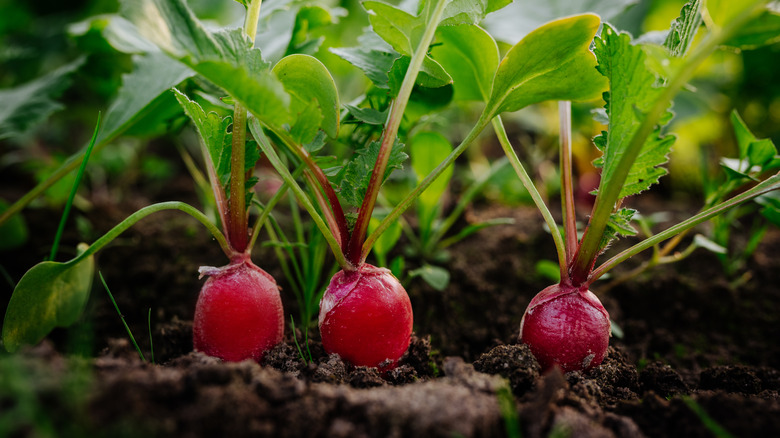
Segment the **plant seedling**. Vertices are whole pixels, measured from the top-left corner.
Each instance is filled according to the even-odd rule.
[[[594,268],[597,258],[616,237],[637,234],[631,223],[635,210],[622,207],[623,199],[646,190],[667,172],[661,166],[666,162],[674,137],[662,133],[662,128],[673,118],[669,108],[672,98],[689,80],[698,66],[715,50],[735,35],[761,11],[763,2],[753,1],[735,8],[716,3],[709,9],[704,8],[701,1],[690,1],[683,9],[680,17],[674,22],[663,47],[632,43],[630,36],[605,25],[594,49],[599,71],[609,82],[608,92],[604,94],[609,130],[593,140],[604,155],[594,163],[602,169],[601,180],[587,227],[581,239],[577,239],[571,174],[570,123],[570,107],[568,102],[561,102],[561,150],[562,200],[564,216],[563,236],[511,147],[501,124],[493,123],[504,150],[541,211],[553,235],[558,253],[561,282],[545,289],[532,299],[521,322],[520,341],[528,344],[544,369],[558,365],[563,371],[588,370],[601,363],[606,353],[610,334],[609,316],[597,297],[589,290],[591,284],[619,263],[639,252],[683,232],[744,202],[780,187],[780,175],[774,175],[751,188],[726,200],[707,207],[694,216],[625,250]],[[707,23],[709,30],[704,39],[686,56],[703,17],[717,21]]]

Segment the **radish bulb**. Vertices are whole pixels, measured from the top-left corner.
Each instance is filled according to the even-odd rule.
[[[334,275],[320,302],[319,325],[324,349],[330,354],[337,353],[345,360],[356,366],[378,367],[383,370],[393,369],[409,346],[413,320],[412,307],[406,291],[388,269],[363,264],[355,271],[340,271]]]
[[[210,276],[202,288],[196,306],[193,327],[193,342],[195,350],[228,361],[241,361],[247,359],[261,360],[264,353],[282,341],[284,326],[283,310],[279,290],[275,281],[270,275],[247,259],[220,268],[202,267],[199,273]]]
[[[585,287],[578,288],[568,285],[558,284],[546,288],[532,299],[522,319],[519,341],[528,345],[544,371],[557,365],[565,372],[580,370],[588,370],[600,364],[605,357],[610,335],[610,326],[609,315],[597,297]]]

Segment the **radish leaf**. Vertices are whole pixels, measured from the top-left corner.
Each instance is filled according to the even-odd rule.
[[[388,81],[389,83],[388,73],[393,65],[394,61],[401,56],[397,52],[372,30],[368,29],[358,38],[359,46],[350,48],[331,48],[330,51],[353,65],[363,71],[366,76],[379,88],[389,88]]]
[[[51,114],[63,108],[61,104],[52,100],[60,96],[70,85],[69,76],[74,73],[86,60],[82,57],[43,76],[13,88],[0,90],[0,139],[22,134],[46,119]]]
[[[658,83],[658,78],[646,66],[646,55],[640,46],[632,45],[630,36],[625,33],[617,33],[610,25],[605,25],[601,38],[596,39],[595,52],[599,62],[598,69],[610,82],[609,92],[604,95],[609,123],[609,130],[594,139],[595,145],[603,152],[603,156],[594,162],[596,166],[602,168],[601,185],[616,184],[622,186],[619,196],[621,198],[642,192],[658,181],[660,177],[667,173],[666,169],[658,167],[667,162],[669,153],[674,140],[674,136],[662,135],[658,126],[646,140],[625,181],[615,181],[613,177],[631,139],[641,123],[645,113],[654,104],[662,90]],[[665,125],[671,118],[672,114],[668,111],[660,122]]]
[[[136,25],[140,33],[163,50],[166,54],[188,66],[214,84],[222,88],[257,117],[266,123],[279,126],[292,121],[288,110],[290,98],[279,82],[268,69],[268,64],[263,61],[259,49],[252,49],[252,42],[238,29],[213,34],[207,31],[182,0],[123,0],[122,13]]]
[[[55,327],[65,327],[74,323],[80,316],[86,303],[91,287],[94,271],[94,260],[91,256],[77,263],[42,262],[33,267],[24,275],[15,288],[6,312],[3,327],[3,344],[10,353],[16,351],[24,344],[37,344]],[[79,249],[81,253],[86,247],[81,244]]]
[[[495,75],[492,92],[487,104],[491,117],[505,111],[516,111],[529,105],[547,100],[588,100],[598,98],[607,85],[606,81],[596,70],[596,60],[589,48],[595,34],[601,23],[598,16],[591,14],[584,14],[551,22],[535,30],[518,43],[509,51],[501,62]]]
[[[335,177],[335,184],[342,199],[347,205],[357,207],[362,204],[380,148],[380,142],[374,141],[366,147],[356,151],[352,158]],[[400,169],[408,156],[403,150],[404,145],[396,140],[391,151],[383,182],[395,168]]]
[[[453,79],[454,95],[455,100],[468,100],[485,101],[490,95],[494,75],[499,63],[499,54],[497,44],[486,31],[475,25],[440,27],[437,31],[436,38],[441,44],[431,49],[431,53],[444,68]]]
[[[316,112],[319,116],[310,114],[308,118],[300,116],[293,127],[293,131],[297,128],[302,130],[302,125],[309,124],[308,129],[315,131],[299,136],[298,141],[302,143],[309,143],[319,127],[332,138],[337,137],[339,126],[339,101],[337,89],[332,77],[324,65],[316,58],[306,55],[289,55],[281,60],[273,69],[274,72],[292,98],[291,109],[294,113]],[[311,107],[313,101],[316,105]]]

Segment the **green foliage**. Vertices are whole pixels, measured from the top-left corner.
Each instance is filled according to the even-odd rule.
[[[372,250],[377,259],[379,266],[387,266],[387,256],[391,250],[395,247],[401,236],[403,229],[400,220],[392,223],[388,229],[383,233],[379,237],[372,248]],[[369,226],[369,233],[373,232],[376,229],[380,222],[378,218],[372,216]]]
[[[625,208],[621,208],[611,214],[610,218],[602,238],[601,249],[603,249],[613,240],[621,236],[633,236],[637,234],[637,230],[630,224],[637,211],[633,209]]]
[[[380,148],[380,142],[374,141],[367,146],[356,151],[351,159],[334,178],[334,183],[341,198],[346,204],[355,207],[360,206],[363,202]],[[394,169],[401,169],[408,156],[404,151],[404,145],[396,141],[391,150],[387,168],[382,183]]]
[[[513,44],[520,40],[540,26],[550,21],[565,17],[589,12],[600,16],[602,20],[608,21],[639,1],[637,0],[550,0],[542,2],[532,2],[515,0],[500,12],[487,17],[485,21],[486,28],[496,39]]]
[[[780,11],[774,10],[766,9],[747,26],[741,29],[730,39],[726,43],[728,46],[746,50],[753,49],[776,43],[780,40]]]
[[[230,161],[232,146],[232,135],[228,131],[232,121],[231,117],[222,118],[214,112],[206,113],[199,104],[191,100],[174,87],[173,92],[187,115],[193,122],[205,147],[210,156],[219,181],[223,186],[227,184],[230,176]]]
[[[420,132],[412,137],[410,141],[411,166],[419,182],[430,173],[452,152],[453,148],[449,141],[440,134],[433,132]],[[425,241],[431,232],[440,209],[442,199],[447,189],[453,173],[453,169],[451,165],[419,196],[417,204],[417,212],[421,237]]]
[[[142,35],[154,43],[169,56],[179,61],[224,90],[266,124],[281,126],[292,121],[289,109],[290,97],[269,69],[269,65],[263,60],[259,50],[252,48],[253,43],[246,38],[240,29],[215,33],[208,32],[182,0],[124,0],[122,4],[122,14],[135,24]]]
[[[486,101],[490,95],[493,80],[499,61],[499,52],[495,41],[485,30],[475,25],[441,27],[437,30],[436,39],[439,44],[431,49],[432,56],[440,63],[453,79],[454,91],[456,100],[465,100]]]
[[[172,87],[180,83],[195,73],[184,65],[170,59],[162,53],[148,53],[148,54],[134,56],[134,70],[130,73],[123,76],[123,83],[115,99],[107,111],[97,142],[101,144],[111,140],[148,114],[156,113],[160,102],[164,99],[163,95]]]
[[[449,283],[450,279],[450,273],[444,268],[427,264],[424,264],[422,267],[409,271],[409,278],[420,277],[428,284],[435,289],[439,291],[443,291]]]
[[[621,185],[620,198],[637,194],[647,189],[668,172],[660,166],[668,161],[668,156],[675,138],[668,135],[662,135],[660,126],[656,127],[653,132],[645,141],[637,158],[631,167],[628,175],[624,181],[616,180],[617,169],[644,117],[646,112],[653,106],[663,90],[659,85],[657,76],[649,70],[645,62],[647,56],[640,46],[632,45],[630,35],[623,33],[618,33],[606,24],[602,36],[596,40],[595,52],[599,61],[599,70],[610,82],[609,92],[605,93],[606,109],[609,120],[609,130],[594,139],[594,144],[604,153],[594,164],[602,169],[601,186]],[[630,235],[632,229],[628,223],[633,215],[624,210],[612,214],[600,246],[605,247],[610,240],[620,235]],[[672,116],[668,111],[661,123],[666,125]]]
[[[358,46],[349,48],[331,48],[330,51],[353,65],[362,71],[377,87],[387,89],[389,81],[388,73],[392,67],[395,60],[401,56],[374,32],[368,28],[362,35],[358,37]]]
[[[9,302],[3,325],[3,345],[10,352],[15,352],[24,344],[36,344],[56,327],[66,327],[74,323],[80,316],[88,298],[94,273],[94,260],[91,256],[77,263],[42,262],[30,269],[18,283]],[[81,246],[80,251],[84,251],[87,247]]]
[[[58,97],[70,86],[70,77],[86,60],[82,57],[27,83],[18,86],[14,88],[0,90],[0,140],[23,134],[47,119],[54,112],[62,109],[63,105],[54,101]]]
[[[490,115],[497,115],[505,111],[516,111],[531,104],[548,100],[589,100],[597,98],[606,87],[606,81],[595,69],[596,61],[589,48],[595,34],[600,25],[599,17],[592,14],[584,14],[551,22],[535,30],[509,50],[496,71],[492,92],[487,104]]]
[[[679,17],[672,22],[669,32],[664,42],[664,45],[672,56],[677,57],[681,57],[685,55],[693,41],[702,21],[700,12],[703,2],[702,0],[695,0],[685,4],[682,9]]]
[[[300,143],[310,143],[319,128],[332,138],[337,137],[339,128],[339,98],[335,83],[327,68],[317,59],[307,55],[289,55],[281,60],[274,66],[273,71],[291,97],[291,111],[298,114],[296,122],[291,129],[294,139]]]
[[[0,251],[8,250],[20,247],[24,245],[28,239],[29,233],[27,226],[22,216],[18,215],[10,218],[9,221],[0,225]],[[9,204],[0,198],[0,213],[4,212],[8,208]]]

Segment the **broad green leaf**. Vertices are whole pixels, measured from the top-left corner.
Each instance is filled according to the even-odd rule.
[[[703,3],[703,0],[692,0],[685,4],[681,10],[680,16],[672,22],[669,32],[664,42],[664,46],[673,57],[681,57],[685,55],[693,41],[698,30],[701,25],[702,19],[700,11]]]
[[[325,66],[317,59],[307,55],[289,55],[274,66],[273,71],[286,90],[293,98],[293,111],[301,107],[296,103],[303,103],[306,107],[312,102],[317,103],[321,116],[321,124],[315,125],[314,133],[319,127],[332,138],[337,137],[339,126],[339,113],[340,107],[338,93],[333,78]],[[308,143],[312,138],[303,139],[302,143]],[[306,120],[298,120],[294,126],[302,123]]]
[[[388,254],[395,246],[400,238],[402,231],[402,226],[400,221],[395,221],[381,234],[372,247],[372,251],[374,251],[378,258],[385,258]],[[368,233],[370,234],[378,227],[380,220],[374,217],[370,220]]]
[[[452,152],[453,148],[449,141],[439,133],[431,132],[419,132],[411,138],[409,149],[411,166],[419,182],[433,171]],[[435,217],[435,213],[441,203],[441,199],[446,191],[453,174],[453,169],[450,165],[418,198],[418,210],[421,222],[420,227],[430,228]]]
[[[450,279],[450,273],[446,269],[436,266],[426,264],[420,268],[413,270],[409,272],[410,277],[420,277],[433,288],[439,291],[443,291],[449,283]]]
[[[639,0],[550,0],[538,2],[516,0],[497,13],[489,16],[484,20],[484,27],[498,40],[513,44],[523,38],[537,28],[547,22],[564,17],[590,12],[599,15],[603,21],[608,21],[632,5],[636,4]]]
[[[130,73],[123,76],[123,83],[117,95],[107,112],[98,139],[98,144],[108,141],[127,129],[145,116],[155,108],[155,101],[172,87],[180,83],[195,73],[182,64],[174,61],[161,53],[149,53],[145,55],[138,55],[133,58],[134,64],[134,70]]]
[[[599,17],[592,14],[584,14],[551,22],[535,30],[518,43],[509,51],[501,62],[495,75],[492,92],[487,105],[493,116],[505,111],[516,111],[531,104],[548,100],[590,100],[600,97],[607,84],[604,78],[596,70],[596,60],[589,48],[594,36],[600,25]]]
[[[494,75],[499,64],[499,54],[497,44],[487,32],[475,25],[441,27],[437,30],[436,39],[439,44],[431,50],[432,55],[444,68],[452,78],[455,92],[454,99],[459,100],[469,100],[486,101],[490,95]]]
[[[59,97],[70,85],[70,76],[85,62],[83,57],[54,70],[45,75],[26,83],[13,88],[0,90],[0,140],[23,134],[46,119],[53,113],[63,108],[63,105],[53,100]]]
[[[440,88],[452,83],[452,79],[442,66],[436,62],[428,63],[424,61],[421,69],[418,73],[415,83],[419,86],[426,88]],[[399,91],[404,78],[410,64],[411,58],[407,56],[403,56],[395,60],[388,74],[388,85],[393,96],[397,95]]]
[[[350,160],[335,177],[335,184],[338,188],[338,192],[346,204],[354,207],[358,207],[362,204],[380,148],[380,142],[374,141],[368,146],[356,151]],[[403,152],[404,145],[396,141],[391,150],[389,159],[387,169],[383,178],[383,182],[390,174],[395,169],[401,169],[404,161],[408,158],[407,154]]]
[[[538,275],[550,281],[555,282],[560,282],[560,268],[557,262],[550,260],[543,260],[538,261],[535,266],[535,270]]]
[[[228,117],[222,118],[214,112],[206,113],[199,104],[191,100],[184,94],[174,88],[173,91],[178,101],[187,115],[193,122],[211,158],[218,177],[222,184],[226,184],[230,175],[231,141],[232,135],[227,131],[232,122],[232,118]]]
[[[17,215],[10,218],[7,222],[0,225],[0,251],[3,251],[20,247],[26,242],[29,234],[28,229],[22,215]],[[8,203],[0,198],[0,214],[8,209]]]
[[[647,67],[645,61],[646,55],[642,48],[631,44],[631,37],[625,33],[618,33],[606,24],[601,37],[596,39],[595,52],[599,61],[598,69],[610,81],[609,92],[604,94],[610,129],[594,139],[594,142],[604,155],[593,164],[602,168],[601,184],[623,184],[619,198],[641,193],[657,181],[668,172],[660,166],[668,161],[668,155],[674,140],[674,136],[662,135],[659,127],[647,138],[625,181],[614,181],[613,175],[619,162],[640,124],[645,112],[649,110],[662,91],[658,83],[659,79]],[[671,113],[667,112],[661,121],[661,125],[668,123],[671,118]]]
[[[731,38],[724,44],[728,46],[746,50],[753,49],[776,43],[780,40],[780,11],[766,9],[753,20],[742,28]]]
[[[15,288],[6,312],[3,327],[3,344],[10,353],[16,351],[24,344],[37,344],[55,327],[65,327],[74,324],[80,316],[86,303],[90,290],[94,273],[94,261],[92,256],[74,265],[55,262],[42,262],[32,268],[24,275]]]
[[[172,58],[176,59],[224,90],[266,124],[278,126],[291,122],[288,106],[290,97],[275,77],[269,71],[258,50],[252,48],[252,44],[239,29],[213,34],[207,31],[182,0],[123,0],[121,10],[123,15],[135,24],[141,34],[159,47]]]
[[[388,88],[388,73],[393,65],[395,60],[401,56],[374,32],[368,29],[358,38],[359,46],[350,48],[331,48],[330,51],[353,65],[363,71],[370,80],[379,88]]]

